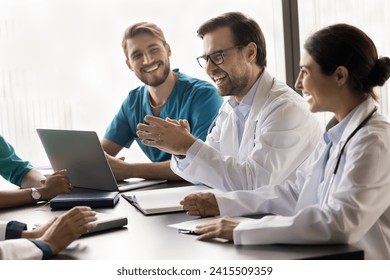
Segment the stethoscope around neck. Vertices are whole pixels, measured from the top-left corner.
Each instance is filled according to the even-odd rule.
[[[355,129],[348,137],[341,149],[338,156],[335,167],[334,169],[326,191],[326,193],[322,202],[323,206],[328,197],[330,192],[331,187],[332,187],[335,176],[337,173],[341,159],[342,156],[344,152],[345,148],[348,143],[352,138],[363,126],[367,124],[367,123],[372,117],[377,110],[376,106],[371,112]]]

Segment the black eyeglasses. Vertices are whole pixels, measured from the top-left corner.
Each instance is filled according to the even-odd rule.
[[[198,64],[203,68],[206,68],[208,62],[210,59],[212,63],[216,65],[219,65],[223,63],[224,61],[224,56],[225,52],[230,51],[228,50],[239,49],[243,47],[239,45],[240,46],[234,46],[226,49],[220,50],[208,55],[205,55],[197,57]]]

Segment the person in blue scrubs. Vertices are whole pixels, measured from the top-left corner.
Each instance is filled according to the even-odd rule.
[[[130,91],[119,110],[108,127],[105,134],[102,144],[114,174],[117,180],[132,178],[182,180],[170,170],[171,155],[158,149],[143,145],[137,135],[137,124],[144,122],[145,115],[151,115],[166,119],[187,119],[194,135],[201,139],[205,139],[209,128],[216,116],[223,101],[214,86],[207,82],[189,76],[176,69],[171,70],[170,63],[171,48],[167,42],[161,29],[153,23],[139,22],[127,28],[123,36],[122,46],[126,56],[126,62],[129,69],[145,84]],[[149,159],[151,163],[126,163],[123,158],[114,158],[124,147],[129,148],[135,140]]]
[[[0,135],[0,175],[11,183],[20,187],[22,189],[10,190],[0,190],[0,208],[5,208],[35,203],[39,201],[48,201],[59,194],[71,192],[72,187],[66,174],[66,171],[58,171],[54,173],[46,178],[27,161],[23,160],[16,154],[14,149],[11,144],[6,141],[3,136]]]

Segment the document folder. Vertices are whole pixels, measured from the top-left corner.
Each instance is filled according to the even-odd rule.
[[[211,192],[215,193],[219,191],[205,186],[197,185],[192,186],[178,187],[159,189],[148,190],[133,192],[130,194],[122,194],[123,199],[124,198],[145,215],[161,214],[166,213],[180,212],[184,211],[181,205],[180,206],[180,201],[187,195],[191,193],[198,192]]]
[[[120,228],[124,227],[128,224],[128,220],[127,217],[123,216],[119,216],[98,212],[96,212],[96,216],[97,220],[92,223],[95,223],[96,225],[97,226],[91,229],[87,232],[81,235],[87,235],[104,231]],[[35,229],[39,227],[40,227],[47,222],[47,217],[40,217],[39,221],[35,221],[34,225],[31,225],[27,228]],[[68,210],[59,210],[54,212],[57,216],[64,214]],[[54,213],[50,211],[46,213]],[[52,214],[49,216],[52,217]]]
[[[70,208],[76,206],[104,207],[114,207],[120,199],[119,192],[104,192],[100,191],[98,192],[85,192],[81,193],[77,192],[76,193],[64,194],[58,195],[50,201],[50,206],[55,209],[62,208]]]

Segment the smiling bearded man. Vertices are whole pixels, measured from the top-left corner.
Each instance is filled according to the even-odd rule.
[[[150,179],[182,180],[181,178],[172,172],[170,168],[171,154],[143,145],[136,134],[138,123],[143,122],[146,115],[151,115],[166,119],[186,119],[191,124],[193,134],[205,141],[207,131],[213,120],[217,116],[222,100],[214,86],[207,82],[187,76],[176,69],[171,70],[170,65],[171,47],[166,41],[163,33],[159,27],[152,23],[141,22],[128,27],[124,33],[122,45],[126,58],[126,63],[129,68],[144,85],[130,91],[118,112],[107,129],[102,143],[112,170],[117,180],[121,180],[135,177]],[[149,159],[151,163],[126,163],[123,158],[114,158],[124,147],[129,148],[135,140]]]

